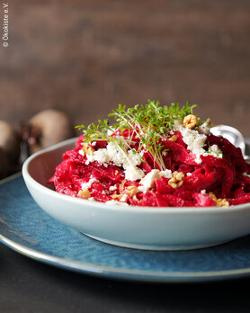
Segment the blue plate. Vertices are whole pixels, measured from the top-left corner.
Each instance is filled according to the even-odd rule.
[[[158,252],[137,250],[117,247],[100,242],[85,236],[53,219],[41,210],[32,199],[28,192],[21,176],[19,175],[2,181],[0,185],[0,241],[16,251],[33,259],[66,269],[110,278],[155,282],[186,282],[219,280],[246,276],[250,275],[250,236],[245,237],[223,245],[215,247],[191,251],[165,252]]]

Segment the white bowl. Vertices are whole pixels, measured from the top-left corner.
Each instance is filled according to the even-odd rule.
[[[53,217],[70,226],[84,234],[107,243],[125,247],[154,250],[182,250],[193,249],[217,245],[248,234],[250,233],[250,203],[226,208],[211,207],[201,208],[197,207],[181,208],[157,208],[106,204],[98,202],[94,202],[72,197],[58,193],[46,187],[48,180],[53,174],[55,167],[60,161],[63,152],[73,147],[75,139],[70,139],[36,153],[27,159],[24,164],[22,172],[26,184],[32,196],[40,207]]]

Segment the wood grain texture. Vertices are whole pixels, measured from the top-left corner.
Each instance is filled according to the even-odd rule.
[[[0,119],[5,119],[16,124],[30,117],[39,110],[52,107],[65,111],[71,116],[74,122],[89,122],[103,116],[119,102],[132,104],[145,102],[149,98],[158,99],[165,103],[173,101],[183,101],[187,100],[200,104],[199,112],[204,116],[209,116],[217,123],[225,123],[238,127],[246,137],[250,135],[250,1],[239,0],[201,1],[99,1],[27,1],[9,0],[10,48],[0,49]]]

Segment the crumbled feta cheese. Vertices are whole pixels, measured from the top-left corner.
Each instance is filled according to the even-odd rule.
[[[117,190],[117,186],[115,185],[109,187],[109,191],[113,191]]]
[[[206,194],[206,190],[205,189],[201,190],[200,194],[201,193],[202,194]]]
[[[144,177],[145,175],[145,173],[139,168],[135,166],[131,165],[130,167],[130,165],[125,168],[125,179],[132,181],[135,181],[140,179]]]
[[[212,145],[209,149],[207,153],[203,147],[207,138],[206,134],[204,133],[209,133],[208,122],[206,125],[205,123],[200,126],[200,131],[202,125],[203,129],[203,133],[202,134],[200,133],[196,130],[192,130],[179,125],[175,126],[177,127],[176,129],[180,131],[182,135],[184,143],[188,144],[187,145],[188,150],[190,150],[195,156],[195,160],[197,163],[201,163],[201,155],[208,156],[206,155],[211,155],[215,157],[222,158],[223,156],[222,152],[217,145]]]
[[[87,154],[87,160],[90,162],[96,161],[101,164],[106,163],[110,161],[110,157],[108,153],[106,148],[101,148],[95,151],[91,154]]]
[[[87,182],[81,183],[81,188],[82,190],[87,189],[89,189],[96,180],[97,182],[96,178],[89,178],[91,179]]]
[[[83,156],[84,154],[84,152],[81,148],[78,152],[79,154]]]
[[[162,176],[166,178],[171,178],[172,176],[172,171],[168,169],[165,170],[160,172],[160,176]]]
[[[119,147],[119,146],[112,142],[108,144],[106,150],[109,157],[109,160],[113,162],[114,164],[118,166],[122,166],[125,157],[123,152]]]
[[[178,126],[178,130],[181,132],[183,139],[184,143],[188,144],[187,145],[188,150],[190,150],[195,156],[195,160],[197,163],[201,163],[201,158],[199,157],[205,153],[205,151],[203,147],[207,138],[208,137],[204,134],[200,134],[198,131],[190,129],[180,126]]]
[[[185,174],[187,175],[186,176],[190,177],[190,176],[193,174],[189,172]]]
[[[156,169],[154,169],[150,171],[146,176],[142,178],[140,182],[141,186],[138,187],[138,190],[144,192],[144,193],[146,192],[152,187],[155,180],[160,178],[160,170]]]
[[[127,198],[128,200],[128,195],[127,194],[123,194],[120,199],[120,202],[126,202]]]
[[[250,174],[249,174],[245,172],[246,173],[243,173],[244,176],[249,177],[250,177]]]
[[[137,154],[136,150],[132,149],[133,150],[128,150],[128,155],[130,163],[132,163],[134,165],[140,165],[142,161],[142,157],[138,152]]]
[[[141,164],[141,155],[134,150],[129,150],[126,152],[122,150],[119,146],[112,142],[107,145],[107,148],[102,148],[95,151],[91,154],[87,154],[87,160],[84,164],[89,164],[89,162],[97,161],[100,164],[107,165],[107,163],[112,162],[117,166],[122,166],[125,170],[125,179],[133,181],[138,180],[145,176],[144,172],[140,168],[136,167]]]
[[[222,152],[217,145],[213,145],[209,147],[208,152],[204,153],[205,156],[210,155],[215,156],[213,157],[221,158],[223,157],[223,153]]]
[[[161,177],[170,178],[172,177],[172,171],[168,169],[161,171],[157,169],[152,169],[147,175],[142,178],[140,182],[140,187],[139,185],[138,190],[145,193],[152,187],[154,182],[156,179],[160,179]]]

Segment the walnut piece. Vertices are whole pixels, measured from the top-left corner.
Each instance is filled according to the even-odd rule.
[[[170,138],[167,138],[171,141],[175,142],[177,140],[177,136],[175,135],[171,136]]]
[[[229,202],[225,199],[217,199],[217,203],[216,201],[217,205],[217,206],[222,207],[228,207],[229,206]]]
[[[138,193],[138,188],[136,186],[130,185],[132,186],[128,186],[126,189],[127,196],[128,195],[132,197]]]
[[[227,207],[229,206],[229,202],[224,198],[225,199],[217,198],[214,193],[210,192],[209,194],[210,198],[216,202],[216,206],[223,207]]]
[[[176,188],[182,186],[183,183],[184,173],[176,171],[175,172],[174,171],[171,179],[169,179],[168,183],[172,188]]]
[[[111,198],[114,200],[119,200],[121,196],[122,195],[117,194],[113,194],[112,196],[111,194]]]
[[[198,123],[198,119],[195,115],[191,114],[190,114],[186,116],[185,116],[183,120],[183,123],[184,127],[191,129],[195,128],[196,127]]]
[[[86,199],[90,198],[90,191],[87,189],[83,189],[78,192],[78,197],[83,198],[81,199]]]

